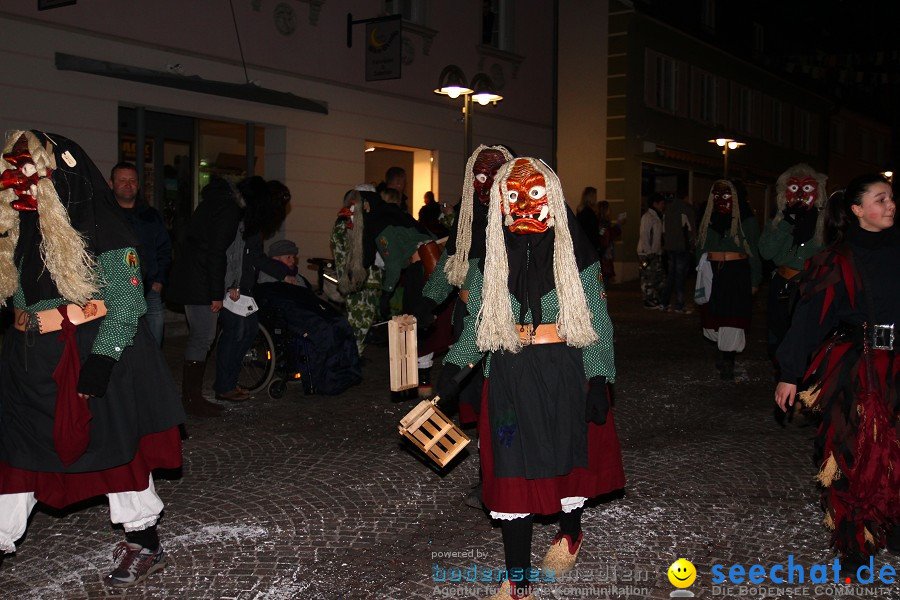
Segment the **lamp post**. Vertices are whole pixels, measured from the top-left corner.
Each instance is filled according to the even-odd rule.
[[[709,143],[715,143],[717,146],[722,147],[722,152],[724,159],[724,165],[723,178],[728,179],[728,159],[729,151],[739,148],[747,144],[730,138],[719,137],[717,138],[708,140]]]
[[[464,161],[468,159],[471,152],[471,137],[472,129],[471,113],[474,100],[482,106],[500,101],[504,98],[496,93],[494,83],[488,75],[481,73],[474,75],[470,84],[462,70],[457,65],[448,65],[441,72],[438,85],[434,93],[448,96],[453,99],[463,96],[464,151]]]

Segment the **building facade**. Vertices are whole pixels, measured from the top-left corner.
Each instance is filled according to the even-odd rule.
[[[299,242],[301,257],[330,256],[328,237],[345,191],[362,182],[379,182],[388,166],[404,166],[408,174],[407,192],[414,215],[425,191],[433,190],[441,201],[458,202],[465,160],[462,100],[433,93],[445,66],[456,64],[471,81],[477,72],[488,74],[503,101],[471,110],[469,145],[506,143],[520,154],[552,159],[552,36],[528,36],[536,25],[553,22],[553,4],[545,0],[444,2],[361,0],[337,3],[324,0],[271,0],[124,2],[117,0],[82,0],[50,10],[38,10],[35,2],[6,3],[0,10],[0,49],[8,59],[0,129],[35,128],[64,135],[79,142],[105,173],[119,160],[138,161],[144,168],[143,193],[164,214],[175,235],[198,200],[199,190],[213,173],[238,178],[249,173],[286,182],[294,197],[283,235]],[[377,54],[370,67],[398,46],[400,78],[367,80],[367,55]],[[400,34],[379,24],[352,23],[398,13],[403,15]]]

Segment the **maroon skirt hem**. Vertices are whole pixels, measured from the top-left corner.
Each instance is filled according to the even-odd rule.
[[[173,427],[167,430],[146,435],[141,438],[134,458],[126,464],[103,470],[78,473],[44,472],[19,469],[0,460],[0,494],[33,492],[37,500],[54,508],[63,508],[77,502],[103,494],[147,490],[150,473],[155,469],[176,469],[182,465],[181,437],[179,427]]]
[[[592,498],[624,488],[625,480],[620,444],[615,428],[612,409],[604,425],[588,424],[588,464],[587,468],[577,467],[564,476],[541,479],[527,479],[523,477],[501,478],[495,476],[491,444],[490,420],[488,414],[488,381],[485,381],[481,410],[478,421],[481,466],[483,478],[483,503],[490,511],[512,513],[557,514],[561,509],[561,499],[569,497],[581,497]]]

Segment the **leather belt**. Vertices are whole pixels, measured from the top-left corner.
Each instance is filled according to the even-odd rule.
[[[708,252],[708,260],[716,262],[721,262],[739,260],[746,259],[748,254],[737,252]]]
[[[14,328],[22,332],[32,329],[41,334],[62,330],[63,317],[58,308],[54,308],[35,312],[31,312],[18,309],[14,309],[15,319]],[[102,317],[107,314],[107,309],[103,300],[91,300],[83,307],[73,304],[64,305],[69,319],[76,326]]]
[[[799,274],[801,273],[801,270],[795,269],[785,266],[779,266],[777,269],[777,273],[782,277],[787,280],[791,280]]]
[[[565,342],[559,336],[556,329],[556,323],[550,323],[548,324],[542,324],[536,327],[530,324],[526,325],[517,325],[517,329],[522,345],[544,344]]]
[[[462,302],[466,303],[468,302],[469,294],[469,290],[467,289],[460,289],[458,295],[458,296]]]
[[[864,323],[860,325],[851,324],[846,322],[841,322],[838,327],[837,332],[841,337],[848,341],[858,343],[862,342],[870,348],[876,350],[882,350],[893,351],[895,347],[895,324],[874,324]]]

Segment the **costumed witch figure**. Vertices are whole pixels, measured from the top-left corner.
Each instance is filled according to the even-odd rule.
[[[466,281],[471,268],[477,270],[479,261],[485,257],[485,234],[490,193],[497,170],[513,156],[505,146],[492,146],[480,145],[468,159],[459,216],[451,232],[434,272],[423,290],[423,299],[415,313],[419,331],[427,330],[434,320],[434,310],[448,299],[455,289],[459,288],[458,299],[453,309],[453,342],[459,338],[464,322],[469,291]],[[473,374],[466,378],[459,395],[460,419],[463,423],[470,423],[476,420],[483,382],[479,369],[473,369]]]
[[[346,229],[346,254],[344,270],[337,287],[345,295],[358,292],[367,288],[368,274],[373,266],[382,268],[378,313],[384,319],[390,319],[390,302],[402,280],[402,309],[404,314],[412,314],[421,300],[421,294],[427,279],[434,269],[440,254],[431,232],[399,206],[385,201],[380,194],[369,190],[367,186],[358,186],[355,190],[352,213],[352,228]],[[449,344],[449,332],[445,340],[429,339],[434,345],[420,343],[418,348],[419,396],[431,398],[430,370],[433,364],[434,350],[444,350]]]
[[[809,261],[800,285],[801,297],[795,310],[792,323],[776,355],[781,368],[781,381],[775,389],[775,400],[782,410],[793,404],[799,382],[809,388],[799,395],[804,404],[821,414],[822,421],[816,437],[814,454],[825,514],[824,523],[833,530],[832,543],[841,555],[839,579],[857,574],[860,565],[870,565],[871,556],[886,545],[894,555],[900,552],[900,449],[897,390],[900,366],[895,329],[900,319],[900,232],[894,224],[896,209],[891,186],[879,173],[855,178],[843,192],[837,192],[828,200],[825,241],[830,247]]]
[[[697,256],[707,253],[713,274],[711,296],[706,304],[700,305],[701,324],[704,336],[717,344],[718,354],[716,365],[722,380],[733,380],[736,354],[743,351],[746,341],[745,333],[750,325],[752,309],[752,297],[761,282],[761,264],[758,253],[759,226],[751,208],[744,197],[738,194],[735,184],[728,180],[717,180],[712,187],[698,233]]]
[[[613,336],[598,259],[566,204],[557,175],[537,158],[518,158],[503,164],[492,187],[486,236],[486,257],[468,276],[468,313],[461,337],[446,356],[437,395],[444,397],[454,395],[452,372],[477,363],[485,353],[485,383],[478,423],[484,502],[492,518],[500,520],[508,578],[490,599],[532,598],[531,540],[534,514],[559,515],[560,529],[542,563],[543,572],[559,575],[572,569],[582,545],[581,519],[585,500],[623,487],[625,482],[619,442],[615,431],[606,383],[614,380]]]
[[[770,285],[767,307],[768,351],[772,359],[789,326],[799,277],[806,261],[820,252],[824,247],[823,238],[826,194],[825,185],[827,176],[802,163],[793,166],[780,175],[776,182],[776,197],[778,212],[763,233],[759,243],[759,252],[762,259],[773,261],[777,268]]]
[[[330,242],[335,262],[335,268],[338,279],[338,290],[347,303],[347,318],[356,338],[358,354],[362,356],[366,343],[366,338],[379,313],[379,301],[384,270],[374,264],[363,268],[362,231],[361,227],[355,227],[355,223],[362,221],[362,217],[357,217],[357,210],[361,213],[364,209],[364,200],[360,192],[375,193],[375,188],[370,184],[361,184],[345,193],[342,207],[334,224],[330,237]]]
[[[173,379],[146,322],[138,319],[146,310],[135,240],[102,174],[78,145],[62,136],[34,131],[15,131],[7,137],[0,160],[3,190],[0,194],[0,298],[12,298],[16,318],[4,340],[0,365],[0,552],[15,552],[14,542],[24,534],[29,515],[38,500],[57,509],[106,493],[112,522],[124,526],[126,540],[113,551],[117,566],[104,580],[111,587],[133,586],[167,563],[155,529],[163,505],[154,488],[152,469],[181,467],[181,443],[178,425],[186,420]]]

